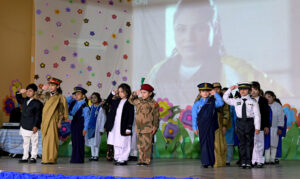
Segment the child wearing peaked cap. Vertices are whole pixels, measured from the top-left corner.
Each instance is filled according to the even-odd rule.
[[[199,90],[199,94],[194,103],[192,110],[192,121],[194,133],[199,136],[199,138],[201,149],[201,161],[204,168],[208,168],[208,166],[213,167],[215,163],[214,146],[215,136],[215,132],[218,128],[218,115],[215,109],[220,107],[224,105],[224,103],[220,95],[213,90],[213,85],[209,83],[202,83],[197,86]]]
[[[68,100],[69,102],[69,120],[72,120],[71,125],[71,132],[72,150],[72,154],[71,158],[70,163],[84,163],[84,158],[85,140],[85,136],[87,132],[90,114],[90,110],[88,105],[85,99],[86,97],[87,90],[81,87],[75,87],[74,89],[75,95],[75,99]]]
[[[254,134],[258,135],[260,133],[261,121],[261,116],[258,103],[252,98],[251,98],[249,94],[251,89],[251,84],[246,82],[242,82],[237,85],[231,86],[225,93],[223,97],[224,101],[229,105],[235,106],[236,117],[237,115],[236,132],[238,137],[239,143],[239,150],[241,161],[241,168],[247,169],[251,169],[253,147],[254,145]],[[232,91],[237,88],[238,88],[242,98],[229,98]]]
[[[139,157],[137,165],[140,166],[146,166],[151,163],[152,145],[152,140],[159,126],[159,118],[160,116],[158,103],[153,99],[154,95],[154,89],[151,85],[147,84],[142,84],[140,90],[133,92],[129,100],[130,103],[136,106],[137,110],[136,115],[136,121],[135,130],[137,134],[137,144],[139,153]],[[141,97],[137,96],[141,95]]]
[[[61,122],[68,119],[68,105],[66,99],[62,94],[62,91],[60,86],[62,82],[60,79],[54,78],[50,78],[47,84],[43,85],[42,90],[37,93],[36,97],[45,104],[43,109],[41,126],[42,140],[42,164],[54,164],[57,162],[59,142],[58,129],[61,128]]]

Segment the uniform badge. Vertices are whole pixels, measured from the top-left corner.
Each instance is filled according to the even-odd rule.
[[[237,102],[237,105],[241,105],[241,102]]]

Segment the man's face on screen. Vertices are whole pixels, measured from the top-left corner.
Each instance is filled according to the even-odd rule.
[[[205,15],[201,15],[198,8],[196,9],[192,8],[190,9],[186,8],[180,12],[177,18],[174,22],[175,38],[176,48],[181,56],[184,58],[194,58],[207,52],[208,47],[209,49],[209,32],[210,34],[209,20],[210,18]]]

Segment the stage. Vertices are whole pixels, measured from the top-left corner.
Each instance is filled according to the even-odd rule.
[[[151,178],[157,176],[184,178],[192,177],[193,178],[255,178],[259,179],[264,178],[273,178],[271,179],[280,178],[299,178],[300,174],[300,161],[281,161],[280,165],[266,166],[261,169],[241,169],[234,165],[230,167],[218,168],[211,168],[205,169],[201,167],[200,160],[176,159],[155,159],[150,167],[144,167],[136,166],[136,162],[131,162],[126,166],[116,166],[104,159],[100,159],[99,162],[90,162],[86,159],[86,164],[69,164],[69,158],[59,158],[58,164],[54,165],[41,165],[39,159],[37,164],[22,164],[18,163],[18,159],[14,159],[6,157],[2,157],[0,160],[0,168],[1,172],[15,172],[35,174],[60,174],[64,175],[91,176],[107,176],[124,177],[147,178]]]

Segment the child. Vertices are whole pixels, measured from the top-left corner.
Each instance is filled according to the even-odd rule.
[[[103,135],[104,131],[104,125],[106,121],[106,115],[104,110],[101,106],[100,104],[102,100],[99,93],[95,92],[91,95],[91,100],[92,104],[91,108],[90,117],[88,125],[88,129],[86,137],[87,145],[91,147],[91,156],[90,161],[98,161],[99,149],[101,141],[101,136]]]
[[[225,138],[225,136],[227,129],[231,128],[230,114],[230,110],[229,105],[225,104],[223,106],[217,109],[218,115],[218,124],[219,128],[215,131],[215,158],[216,158],[215,162],[214,167],[221,167],[226,166],[226,158],[227,146]],[[220,83],[216,82],[218,83],[213,83],[213,90],[217,93],[222,97],[223,93],[221,91],[222,87]]]
[[[139,153],[139,157],[137,165],[140,166],[146,166],[150,165],[151,161],[152,147],[152,141],[155,134],[159,126],[159,115],[160,117],[159,109],[159,105],[153,98],[155,94],[153,93],[154,89],[151,85],[147,84],[141,85],[141,89],[133,93],[129,99],[130,103],[136,106],[136,118],[135,131],[137,134],[137,145]],[[140,99],[137,95],[141,94]]]
[[[72,154],[71,158],[70,163],[84,163],[84,155],[85,143],[84,136],[86,135],[88,127],[89,119],[89,110],[90,110],[85,99],[85,96],[87,92],[88,91],[81,87],[76,87],[74,88],[75,94],[75,100],[67,100],[71,102],[70,104],[69,102],[69,119],[72,120],[71,127],[71,132],[72,150]]]
[[[131,94],[131,89],[129,85],[123,83],[118,87],[118,91],[114,91],[109,95],[107,99],[107,103],[110,104],[110,108],[105,126],[105,129],[109,132],[108,137],[107,143],[114,146],[114,153],[115,165],[127,165],[127,161],[130,153],[131,146],[131,142],[132,126],[134,119],[134,106],[130,104],[127,100]]]
[[[279,139],[279,135],[281,135],[284,127],[284,113],[282,107],[279,103],[275,101],[276,99],[275,93],[271,91],[267,91],[266,93],[265,91],[265,96],[267,99],[272,112],[272,116],[270,121],[271,125],[270,129],[270,133],[267,137],[266,143],[268,140],[270,144],[269,149],[265,150],[266,164],[275,164],[275,158],[276,156]]]
[[[36,163],[37,156],[38,150],[38,130],[40,127],[41,122],[42,118],[42,111],[43,105],[39,100],[35,99],[34,98],[36,92],[38,88],[35,84],[30,84],[25,88],[27,89],[21,89],[19,94],[19,92],[16,93],[16,98],[19,104],[21,104],[23,107],[22,111],[20,134],[23,138],[23,156],[21,160],[18,161],[21,163]],[[30,140],[31,142],[32,148],[31,153],[31,157],[29,161],[29,155]],[[22,98],[22,94],[26,93],[27,98]]]
[[[261,125],[260,132],[259,134],[255,134],[254,141],[254,146],[252,158],[252,164],[258,168],[262,168],[264,163],[264,138],[269,132],[270,122],[269,124],[270,114],[268,102],[263,96],[260,96],[262,89],[261,91],[260,85],[258,82],[254,81],[252,84],[251,97],[255,99],[258,102],[261,116]]]
[[[246,168],[251,168],[251,161],[253,149],[254,141],[254,132],[259,135],[260,131],[260,123],[261,125],[260,116],[259,105],[255,100],[251,98],[249,94],[251,87],[251,85],[247,83],[241,83],[237,86],[231,86],[223,96],[224,101],[229,105],[235,106],[236,116],[237,114],[237,119],[236,130],[239,142],[239,149],[241,160],[241,167],[245,169]],[[229,98],[232,91],[237,88],[239,88],[240,93],[242,98]]]
[[[219,128],[218,125],[218,115],[216,109],[223,106],[224,104],[220,95],[213,90],[212,91],[213,86],[209,83],[202,83],[197,86],[199,90],[199,94],[194,103],[192,110],[192,124],[194,133],[199,136],[199,138],[201,149],[201,161],[204,168],[208,168],[208,166],[213,167],[215,163],[214,148],[215,131]]]
[[[61,91],[60,85],[62,81],[56,78],[50,78],[47,84],[43,86],[43,90],[39,92],[37,96],[44,104],[42,116],[41,130],[42,136],[42,164],[55,164],[57,161],[58,150],[59,144],[58,129],[61,128],[61,121],[67,119],[68,119],[68,105],[66,99],[62,94],[62,89]],[[47,91],[46,94],[42,92]]]

